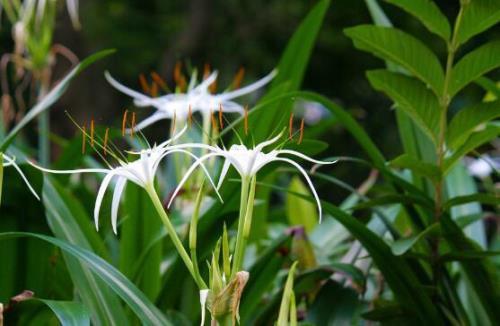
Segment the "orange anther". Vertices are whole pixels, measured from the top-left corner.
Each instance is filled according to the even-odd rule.
[[[302,142],[304,133],[304,118],[302,118],[301,121],[300,127],[300,131],[298,143],[299,145]]]
[[[291,140],[293,137],[293,120],[294,116],[293,113],[291,113],[289,121],[289,139]]]
[[[131,131],[131,135],[133,138],[134,134],[134,130],[136,122],[136,113],[134,112],[132,112]]]
[[[221,102],[219,105],[219,110],[218,114],[220,129],[222,130],[224,128],[223,119],[223,107]]]
[[[244,77],[245,73],[245,69],[242,67],[240,67],[233,80],[232,85],[232,89],[236,89],[240,87]]]
[[[214,82],[209,85],[208,89],[210,93],[214,94],[216,92],[217,88],[217,79],[215,79]]]
[[[175,133],[176,127],[176,111],[174,111],[174,113],[172,123],[172,129],[171,134],[173,135]]]
[[[164,79],[162,79],[160,75],[157,73],[153,71],[151,72],[151,76],[155,83],[159,85],[161,89],[165,92],[168,92],[168,87]]]
[[[90,134],[91,142],[91,146],[94,147],[94,121],[92,118],[90,125]]]
[[[82,155],[85,154],[86,146],[86,129],[85,124],[82,128]]]
[[[177,62],[174,69],[174,80],[177,86],[182,91],[186,89],[187,83],[185,78],[183,75],[181,70],[182,66],[181,62]]]
[[[205,63],[204,66],[203,75],[203,79],[207,79],[209,77],[210,73],[210,65],[207,63]]]
[[[103,151],[104,149],[104,154],[106,157],[107,153],[107,145],[109,134],[109,128],[106,128],[105,133],[104,142]]]
[[[125,132],[126,128],[127,118],[128,110],[125,110],[124,115],[123,113],[122,124],[122,136],[125,136]]]
[[[217,128],[217,123],[212,111],[213,110],[210,110],[210,114],[212,126],[212,129],[215,131]]]
[[[158,94],[158,86],[155,81],[153,81],[150,88],[150,94],[152,97],[156,97]]]
[[[248,135],[248,106],[245,106],[244,111],[244,127],[245,135]]]
[[[146,80],[145,76],[142,74],[139,75],[139,80],[141,87],[143,91],[143,92],[148,94],[150,93],[150,89]]]
[[[188,119],[189,127],[192,127],[192,109],[191,104],[189,104],[188,111]]]

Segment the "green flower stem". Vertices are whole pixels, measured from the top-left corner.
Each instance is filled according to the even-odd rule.
[[[248,239],[250,235],[252,221],[254,204],[255,196],[256,181],[256,177],[255,176],[251,179],[249,195],[248,196],[248,203],[244,220],[243,234],[242,247],[242,251],[244,254]]]
[[[197,259],[197,254],[196,250],[197,244],[197,226],[198,220],[201,204],[203,198],[204,186],[204,179],[203,179],[196,199],[195,206],[192,217],[191,222],[189,233],[189,246],[191,255],[191,259],[193,266],[193,271],[196,276],[197,283],[202,285],[203,281],[200,274]]]
[[[245,227],[245,221],[248,207],[253,207],[253,198],[249,198],[249,186],[251,180],[247,177],[242,177],[240,207],[238,222],[238,228],[234,258],[233,264],[231,272],[231,277],[233,277],[241,268],[244,256],[245,246],[245,239],[244,235]]]
[[[153,185],[152,185],[148,187],[147,186],[146,190],[152,201],[163,223],[164,224],[171,239],[181,258],[184,262],[187,268],[200,289],[204,289],[208,287],[201,278],[198,278],[194,270],[192,261],[183,246],[181,241],[178,237],[176,231],[163,207],[163,205],[156,192]]]

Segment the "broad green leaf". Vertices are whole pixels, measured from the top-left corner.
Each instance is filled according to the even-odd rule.
[[[445,174],[453,167],[455,163],[459,160],[465,155],[471,151],[484,144],[487,143],[496,138],[500,135],[500,125],[492,123],[488,123],[483,130],[472,133],[466,142],[458,148],[456,149],[454,153],[445,160],[443,172]]]
[[[369,80],[374,88],[387,94],[395,103],[397,108],[405,111],[414,121],[428,137],[436,143],[438,135],[439,121],[441,109],[437,99],[421,82],[413,78],[404,75],[383,70],[375,70],[367,72],[367,76]]]
[[[388,60],[401,66],[407,70],[413,75],[421,80],[433,90],[436,95],[441,96],[443,90],[444,78],[443,68],[434,53],[429,49],[421,41],[410,35],[400,30],[394,28],[380,27],[369,25],[363,25],[345,29],[345,34],[353,40],[354,44],[358,49],[370,52],[381,59]]]
[[[32,108],[28,112],[23,118],[9,133],[0,144],[0,152],[6,149],[19,131],[38,115],[46,110],[61,97],[69,86],[70,82],[81,72],[94,62],[112,54],[115,50],[103,50],[88,57],[77,65],[40,101]]]
[[[404,254],[413,247],[416,243],[430,235],[436,234],[439,229],[439,224],[432,224],[427,228],[423,231],[418,234],[409,237],[401,238],[392,243],[391,248],[393,254],[399,256]]]
[[[472,260],[479,259],[483,259],[495,256],[499,256],[500,255],[500,251],[494,251],[479,250],[475,251],[456,251],[445,254],[444,255],[440,257],[442,261],[446,262],[453,261]]]
[[[489,102],[494,101],[498,99],[500,99],[500,82],[495,82],[488,78],[483,76],[479,78],[474,82],[483,88],[488,93],[484,96],[483,101],[485,102]]]
[[[289,91],[294,91],[298,90],[301,84],[319,32],[328,8],[330,4],[330,0],[320,0],[316,4],[303,20],[290,39],[277,67],[278,71],[278,75],[274,78],[269,92],[263,97],[259,103],[263,102],[276,95]],[[290,114],[292,106],[292,102],[282,101],[264,111],[257,112],[251,115],[249,121],[254,136],[257,137],[267,138],[276,127],[285,116],[288,118]]]
[[[457,31],[457,40],[458,44],[463,44],[472,37],[484,31],[497,24],[500,20],[500,2],[497,0],[467,0],[468,4],[465,7],[462,18]]]
[[[4,240],[23,237],[30,237],[37,238],[56,246],[73,257],[84,262],[87,267],[96,275],[106,283],[114,292],[118,294],[139,318],[144,325],[172,325],[157,308],[149,301],[145,295],[141,292],[125,277],[111,265],[91,252],[56,238],[40,234],[21,232],[5,232],[0,234],[0,240]]]
[[[41,299],[35,299],[38,301],[42,302],[48,306],[54,313],[57,317],[62,326],[86,326],[90,325],[90,318],[89,313],[84,305],[78,302],[64,301],[60,301]]]
[[[316,226],[318,222],[318,212],[316,207],[317,206],[310,202],[297,197],[298,196],[291,196],[287,195],[286,200],[286,207],[287,215],[290,225],[303,225],[308,233],[312,231]],[[294,176],[291,181],[289,186],[289,190],[295,192],[303,194],[307,196],[311,196],[309,189],[303,183],[299,177]]]
[[[470,52],[461,59],[452,69],[449,92],[450,96],[452,97],[464,87],[466,86],[488,72],[500,66],[500,41],[492,41]]]
[[[82,300],[85,304],[93,312],[94,323],[126,323],[124,316],[124,312],[120,304],[119,297],[108,288],[103,280],[91,272],[86,264],[67,253],[64,253],[65,261],[74,284]],[[62,188],[48,178],[45,178],[43,193],[43,201],[45,206],[47,221],[52,231],[56,237],[69,243],[78,246],[82,249],[91,251],[93,249],[88,239],[84,233],[85,229],[80,227],[69,206],[65,200],[70,201],[69,197],[64,198],[61,196]],[[72,204],[73,211],[76,211],[74,204]],[[76,214],[83,214],[79,212]]]
[[[449,147],[456,150],[459,146],[463,145],[468,138],[478,126],[496,118],[500,117],[500,99],[492,102],[485,102],[479,103],[471,107],[465,108],[461,110],[455,115],[451,121],[447,131],[447,142]]]
[[[151,244],[151,241],[156,238],[159,231],[163,229],[161,220],[158,217],[150,198],[143,189],[133,184],[129,184],[125,190],[122,208],[119,212],[120,217],[127,217],[122,219],[120,230],[121,235],[120,242],[120,251],[119,264],[121,272],[134,282],[151,301],[155,300],[161,285],[160,266],[162,259],[162,242],[160,241]],[[138,272],[135,269],[139,259],[141,261]],[[143,254],[147,249],[147,255]]]
[[[450,25],[445,15],[443,14],[435,3],[429,0],[385,0],[388,2],[401,8],[419,19],[426,27],[430,31],[438,35],[446,41],[450,40],[451,30]]]
[[[434,181],[441,179],[441,174],[439,168],[435,165],[431,163],[423,162],[415,158],[414,158],[407,154],[403,154],[390,162],[390,165],[396,167],[409,169],[417,174],[424,176]]]
[[[498,272],[493,264],[486,258],[481,260],[461,260],[460,264],[473,288],[489,317],[491,324],[495,324],[500,318],[500,310],[497,308],[500,301],[500,281]],[[482,252],[479,246],[464,235],[461,229],[446,215],[441,218],[441,230],[446,240],[453,252]]]

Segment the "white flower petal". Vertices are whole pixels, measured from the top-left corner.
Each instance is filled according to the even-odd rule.
[[[104,74],[107,81],[114,87],[118,90],[127,95],[144,102],[148,102],[149,104],[149,102],[154,99],[150,97],[131,89],[123,85],[117,81],[112,77],[108,71],[107,70]]]
[[[263,148],[274,143],[279,140],[282,136],[283,132],[282,132],[275,137],[271,139],[260,143],[256,146],[255,146],[254,150],[259,152],[262,151]]]
[[[275,158],[274,161],[280,161],[288,163],[292,165],[298,169],[302,174],[306,180],[315,199],[318,207],[319,217],[319,223],[321,223],[322,219],[322,209],[319,197],[311,180],[307,173],[299,164],[292,160],[285,158]]]
[[[169,209],[171,205],[178,193],[182,188],[184,184],[192,173],[196,168],[199,165],[203,163],[203,161],[209,158],[222,155],[219,153],[210,153],[201,157],[193,163],[189,169],[186,172],[173,193],[167,206]]]
[[[194,92],[206,92],[208,88],[212,83],[216,81],[218,75],[218,71],[213,71],[210,75],[197,86],[191,91]]]
[[[111,180],[115,175],[114,173],[110,173],[105,176],[105,177],[102,182],[97,195],[94,211],[94,218],[97,231],[99,228],[99,215],[100,207],[102,203],[104,196],[105,192],[107,189]]]
[[[45,172],[57,174],[63,174],[84,173],[107,173],[111,171],[108,169],[93,168],[85,169],[63,170],[57,170],[49,169],[39,166],[34,163],[30,161],[27,161],[29,164],[38,169]]]
[[[133,131],[136,132],[141,130],[160,120],[167,119],[168,119],[168,115],[167,117],[162,111],[157,111],[147,118],[143,120],[135,126],[134,125]],[[133,129],[129,128],[124,131],[128,134],[131,134]]]
[[[22,171],[12,158],[11,163],[11,165],[15,168],[25,183],[34,196],[39,200],[40,200],[40,198],[28,180]]]
[[[238,89],[234,91],[229,92],[218,95],[217,97],[222,101],[233,99],[250,93],[264,86],[268,83],[276,76],[277,72],[275,68],[271,73],[259,80],[247,86]]]
[[[312,158],[297,151],[284,149],[282,150],[277,150],[278,154],[288,154],[296,156],[308,161],[318,164],[333,164],[337,162],[338,162],[338,160],[332,161],[322,161],[316,160]]]
[[[200,295],[201,313],[201,321],[200,325],[203,326],[205,322],[206,306],[206,302],[208,297],[209,291],[209,289],[203,289],[201,290],[200,291]]]
[[[119,177],[119,178],[115,186],[115,189],[113,193],[112,204],[111,218],[112,228],[114,233],[117,234],[117,222],[118,210],[120,202],[121,197],[124,189],[126,185],[127,179],[123,177]]]
[[[231,164],[230,160],[226,159],[225,160],[221,171],[216,189],[219,190],[223,182]]]

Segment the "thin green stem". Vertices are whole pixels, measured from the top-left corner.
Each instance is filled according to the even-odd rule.
[[[156,192],[153,185],[152,186],[145,188],[152,201],[154,206],[162,221],[167,230],[170,237],[181,258],[184,262],[187,268],[200,289],[206,289],[207,287],[203,280],[198,278],[194,271],[193,264],[183,245],[176,232],[175,229],[163,207],[163,205]]]
[[[243,241],[243,235],[245,220],[246,212],[248,204],[249,178],[247,177],[242,177],[241,188],[240,208],[238,222],[238,230],[237,234],[235,251],[233,264],[231,272],[231,278],[238,272],[241,267],[244,254]]]
[[[50,162],[50,138],[49,140],[50,132],[50,115],[48,109],[38,116],[38,125],[39,129],[38,138],[39,143],[38,146],[38,158],[40,163],[44,166],[48,166]],[[39,102],[45,97],[48,92],[50,80],[50,75],[49,68],[45,68],[40,74],[38,96],[37,100]]]
[[[197,226],[201,204],[203,198],[204,186],[204,179],[198,193],[196,200],[191,222],[189,233],[189,244],[191,256],[191,260],[193,265],[193,271],[196,276],[198,284],[202,284],[203,280],[200,274],[198,265],[197,252],[196,250],[197,246]]]

